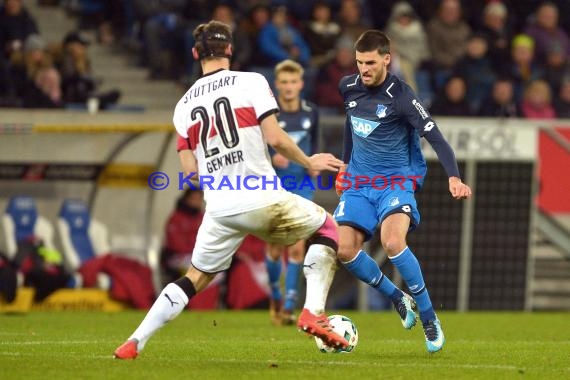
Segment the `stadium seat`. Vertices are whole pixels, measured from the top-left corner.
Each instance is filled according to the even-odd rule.
[[[59,236],[63,250],[63,254],[66,267],[72,273],[77,273],[82,264],[90,259],[110,252],[109,238],[108,231],[105,225],[95,219],[91,218],[87,205],[82,200],[69,199],[64,201],[61,207],[57,224]],[[110,278],[103,274],[99,274],[97,279],[98,287],[104,289],[109,289],[111,284]]]
[[[9,200],[5,213],[2,215],[1,226],[4,244],[5,253],[9,260],[14,260],[18,251],[18,243],[32,237],[40,238],[47,248],[54,249],[53,237],[54,235],[54,229],[51,223],[44,217],[38,214],[35,200],[31,197],[25,196],[15,196]],[[22,273],[18,271],[17,276],[17,286],[23,286],[24,282],[24,277]]]
[[[54,249],[54,244],[53,240],[54,234],[54,229],[51,223],[44,217],[38,214],[35,200],[31,197],[25,196],[16,196],[10,199],[2,219],[2,229],[4,237],[6,254],[9,259],[13,259],[17,253],[18,243],[33,236],[41,239],[47,248]]]

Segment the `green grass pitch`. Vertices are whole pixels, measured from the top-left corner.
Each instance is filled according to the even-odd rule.
[[[43,313],[37,312],[24,315],[0,315],[0,380],[43,379],[54,380],[77,379],[306,379],[446,379],[478,378],[483,379],[570,379],[570,313],[439,313],[448,342],[442,352],[430,355],[426,351],[421,325],[410,331],[403,330],[395,312],[379,312],[361,313],[353,311],[339,312],[352,318],[359,330],[359,344],[354,352],[347,354],[323,354],[318,351],[314,341],[292,327],[274,327],[269,322],[268,313],[264,311],[185,312],[165,327],[149,341],[145,350],[133,361],[112,360],[112,352],[134,329],[143,318],[143,313],[133,311],[111,314],[79,312]]]

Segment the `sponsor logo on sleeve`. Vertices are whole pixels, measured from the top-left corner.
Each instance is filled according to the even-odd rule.
[[[429,132],[430,131],[434,128],[435,124],[433,121],[429,121],[429,122],[425,124],[424,128],[423,128],[425,132]]]
[[[421,115],[422,119],[423,120],[429,117],[423,106],[415,99],[413,99],[412,103],[419,113]]]

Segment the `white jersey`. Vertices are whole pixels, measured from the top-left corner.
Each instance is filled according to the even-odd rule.
[[[272,166],[259,121],[269,115],[278,111],[278,106],[267,81],[262,75],[257,73],[220,70],[199,78],[180,100],[175,109],[173,121],[179,136],[179,140],[185,139],[187,148],[192,150],[198,162],[199,178],[203,189],[206,202],[206,211],[213,216],[228,216],[264,207],[274,203],[279,199],[276,192],[284,192]]]

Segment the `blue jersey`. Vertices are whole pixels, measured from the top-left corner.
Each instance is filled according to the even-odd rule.
[[[281,127],[303,151],[308,156],[315,154],[318,148],[318,111],[317,106],[310,102],[301,99],[300,109],[295,112],[280,111],[278,115],[278,120]],[[288,175],[290,179],[289,183],[293,183],[293,178],[298,187],[308,173],[305,168],[291,161],[286,169],[275,168],[276,173],[281,179]],[[304,185],[302,189],[292,189],[292,192],[308,197],[312,194],[312,189]],[[270,149],[271,155],[276,154],[274,150]]]
[[[358,74],[345,77],[339,82],[339,90],[344,100],[347,115],[345,129],[345,139],[348,140],[349,151],[344,153],[344,161],[349,164],[347,170],[352,176],[361,175],[371,178],[377,175],[390,176],[396,175],[407,176],[418,176],[418,186],[422,185],[426,172],[426,164],[420,146],[419,138],[435,127],[435,122],[417,99],[412,89],[404,82],[388,72],[386,79],[380,86],[370,88],[363,85]]]

